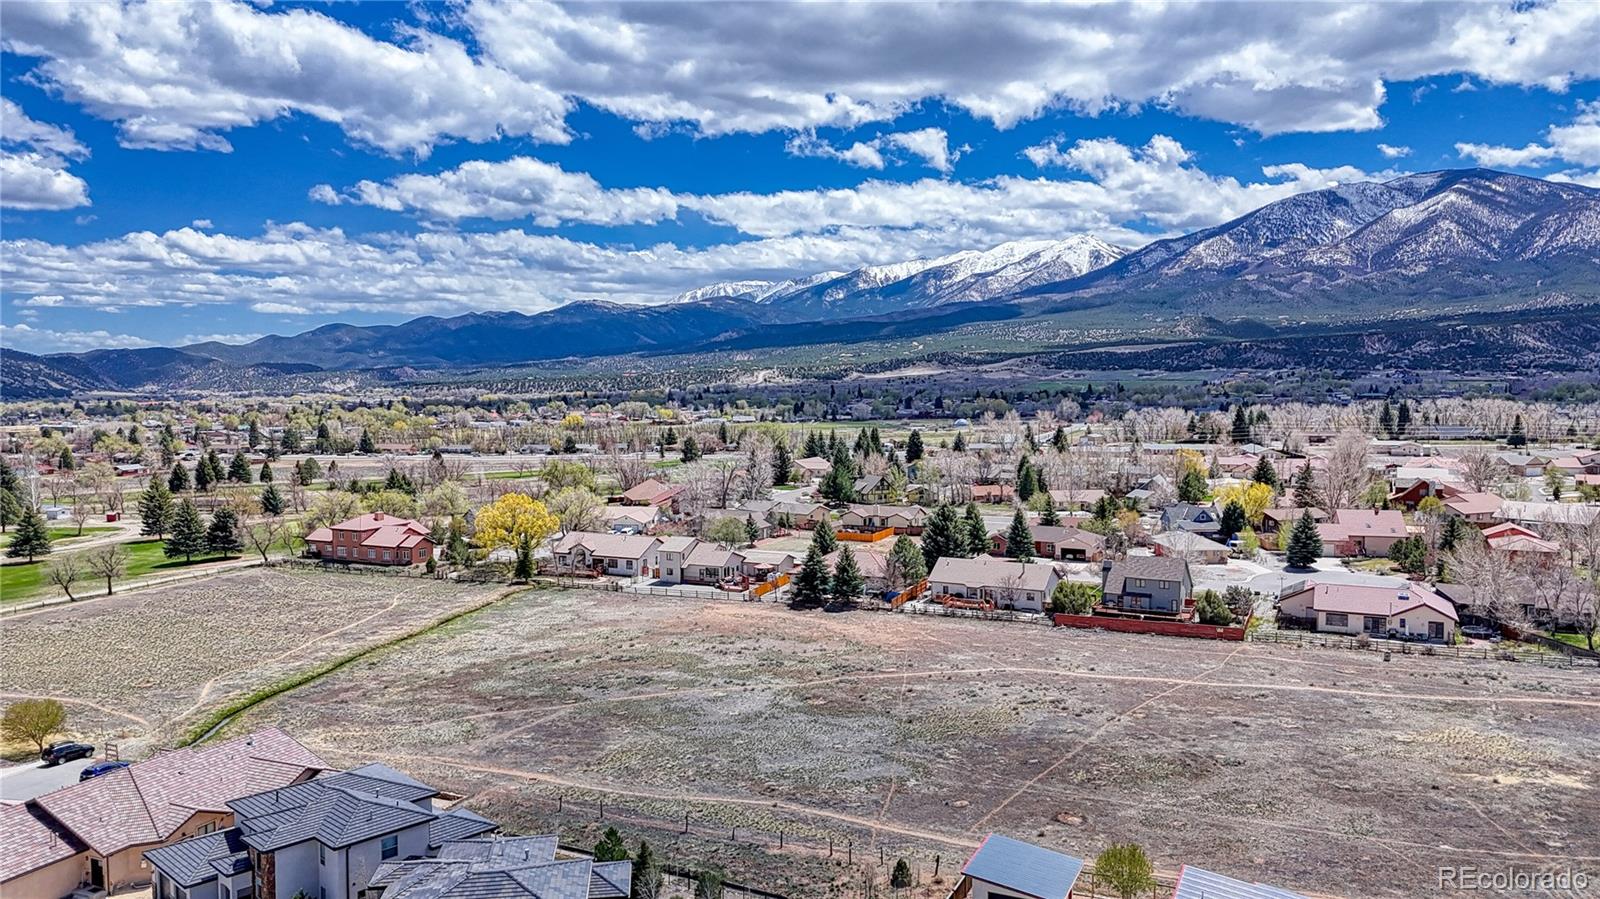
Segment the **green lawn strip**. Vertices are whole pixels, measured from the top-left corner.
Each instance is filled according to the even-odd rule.
[[[1587,638],[1583,635],[1578,633],[1559,632],[1555,632],[1548,635],[1553,639],[1586,650],[1590,648]],[[1600,639],[1597,639],[1597,645],[1600,645]]]
[[[128,552],[125,574],[116,582],[123,582],[186,568],[235,559],[240,556],[203,556],[191,560],[166,558],[163,551],[163,543],[160,539],[150,538],[121,544]],[[48,581],[45,573],[51,557],[42,557],[31,563],[11,564],[0,568],[0,604],[6,604],[30,598],[48,589],[55,589]],[[74,591],[97,596],[103,590],[104,582],[86,571]]]
[[[47,530],[53,542],[60,543],[107,533],[117,532],[119,528],[107,526],[84,527],[80,536],[76,525],[51,527]],[[0,536],[0,548],[8,546],[14,533],[9,531]]]
[[[492,480],[533,478],[539,475],[539,470],[516,471],[514,470],[507,470],[503,471],[490,471],[483,474],[483,478]]]
[[[377,644],[328,661],[304,671],[258,689],[211,712],[190,728],[180,742],[180,746],[192,746],[207,738],[234,717],[261,703],[338,671],[366,657],[436,631],[502,600],[529,591],[518,590],[498,594],[483,602]]]

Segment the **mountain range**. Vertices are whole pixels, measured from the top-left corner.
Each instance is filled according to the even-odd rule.
[[[211,342],[179,347],[35,356],[6,349],[3,386],[10,397],[211,382],[232,372],[235,380],[320,370],[487,367],[561,358],[806,343],[936,333],[976,321],[1037,317],[1093,308],[1100,321],[1133,321],[1156,313],[1275,323],[1304,318],[1359,321],[1476,309],[1494,310],[1600,301],[1600,190],[1483,169],[1466,168],[1344,185],[1281,199],[1223,224],[1128,251],[1090,236],[1016,241],[998,247],[779,281],[727,281],[688,291],[669,303],[651,306],[579,301],[542,313],[483,312],[379,326],[329,325],[290,337],[270,336],[239,346]]]

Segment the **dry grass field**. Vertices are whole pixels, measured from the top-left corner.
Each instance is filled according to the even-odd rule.
[[[1438,865],[1600,870],[1600,680],[1594,672],[1357,653],[1121,635],[869,612],[794,612],[778,606],[541,589],[520,594],[262,703],[229,725],[229,732],[276,722],[339,763],[378,757],[471,798],[468,803],[519,830],[560,830],[570,843],[591,841],[604,819],[682,863],[714,860],[736,878],[796,896],[860,895],[863,872],[908,857],[926,883],[938,855],[945,881],[985,832],[997,830],[1090,858],[1110,841],[1138,841],[1169,873],[1185,862],[1319,894],[1408,897],[1433,890]],[[116,703],[148,707],[131,686],[116,694]]]

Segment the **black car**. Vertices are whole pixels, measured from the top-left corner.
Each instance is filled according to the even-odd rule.
[[[91,758],[94,754],[96,748],[89,744],[70,741],[64,741],[50,744],[41,752],[40,757],[46,766],[53,766],[60,763],[77,759]]]
[[[129,767],[130,763],[125,761],[106,760],[91,764],[82,770],[78,779],[82,782],[124,768]]]

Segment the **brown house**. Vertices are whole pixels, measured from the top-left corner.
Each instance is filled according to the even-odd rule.
[[[408,565],[423,562],[432,557],[434,546],[427,527],[415,520],[399,518],[380,512],[374,512],[329,526],[316,528],[305,537],[308,552],[325,560],[384,565]]]

